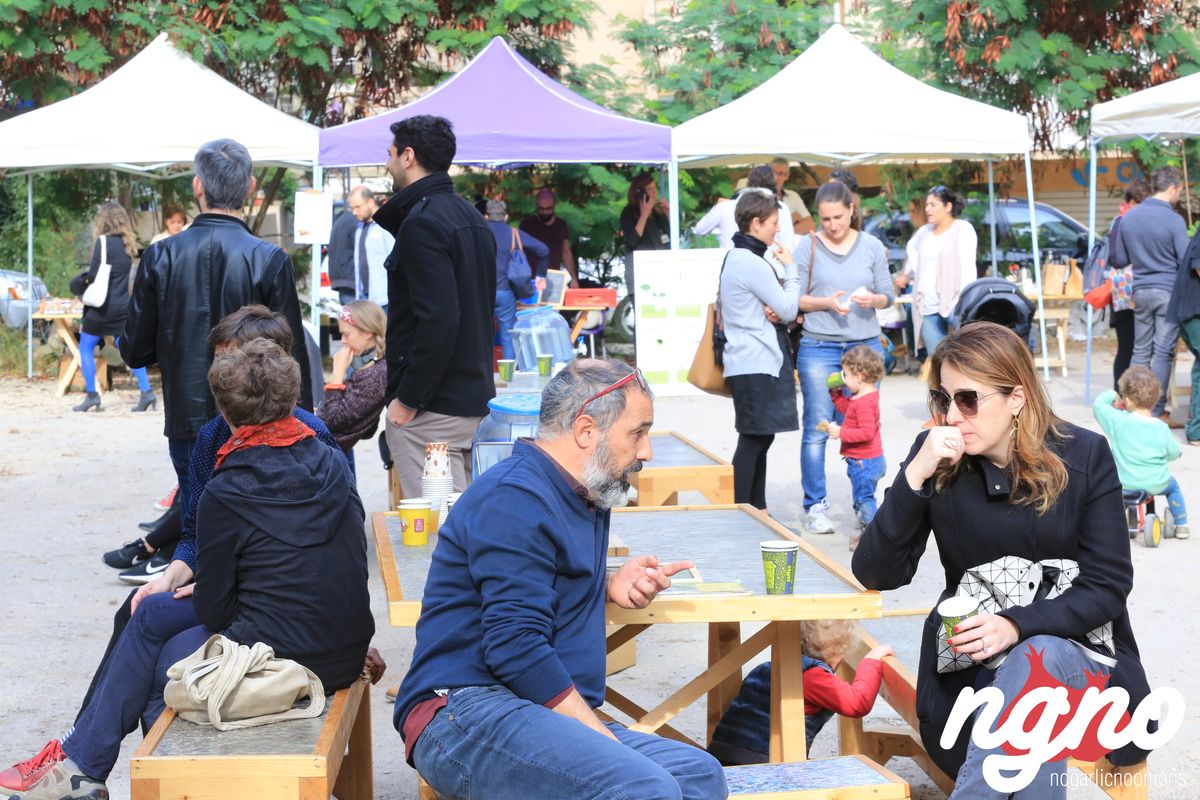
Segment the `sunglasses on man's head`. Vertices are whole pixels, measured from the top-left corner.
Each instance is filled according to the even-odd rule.
[[[960,390],[953,393],[953,398],[945,392],[939,389],[930,389],[930,407],[935,414],[943,417],[949,413],[951,398],[964,417],[973,417],[978,414],[980,401],[997,394],[1004,394],[1006,390],[998,390],[981,396],[976,390]]]
[[[584,401],[575,418],[577,420],[583,415],[588,405],[592,402],[635,381],[636,381],[642,390],[648,394],[650,390],[646,381],[639,368],[620,379],[615,383],[593,395]]]

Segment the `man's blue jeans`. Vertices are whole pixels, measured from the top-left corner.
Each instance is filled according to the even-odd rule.
[[[1176,344],[1179,334],[1179,325],[1167,320],[1166,313],[1171,294],[1169,290],[1154,288],[1134,288],[1134,342],[1131,366],[1145,366],[1151,369],[1159,380],[1162,392],[1152,411],[1153,416],[1159,416],[1164,412],[1167,399],[1168,383],[1174,362]]]
[[[511,330],[516,325],[516,299],[514,293],[510,290],[497,288],[495,300],[495,314],[499,328],[495,342],[503,348],[503,359],[515,359]]]
[[[450,693],[446,707],[440,710],[417,740],[412,759],[420,774],[440,796],[453,800],[484,796],[492,800],[519,800],[586,797],[597,800],[723,800],[728,792],[722,768],[714,758],[698,748],[654,735],[634,732],[612,722],[608,726],[619,742],[604,736],[578,721],[517,697],[504,686],[461,688]]]
[[[170,457],[177,476],[177,480],[180,506],[184,513],[188,512],[190,499],[189,472],[189,465],[191,454],[195,444],[195,438],[187,439],[169,439],[168,444]]]
[[[877,511],[876,486],[886,472],[886,461],[884,456],[865,459],[845,458],[847,465],[847,473],[851,483],[854,507],[864,527],[872,521]]]
[[[803,507],[805,511],[826,498],[825,456],[828,435],[816,427],[819,423],[833,420],[835,411],[826,381],[829,375],[840,370],[842,355],[855,346],[866,345],[876,350],[882,356],[883,351],[877,336],[871,339],[847,342],[833,342],[802,337],[797,356],[797,370],[799,375],[803,400],[801,460],[801,476],[804,493]]]
[[[1007,705],[1012,703],[1027,683],[1031,672],[1028,654],[1029,646],[1040,653],[1047,671],[1065,685],[1080,689],[1086,684],[1087,672],[1105,671],[1102,666],[1084,654],[1078,646],[1067,639],[1045,635],[1035,635],[1018,643],[995,672],[991,685],[1001,690]],[[950,800],[987,800],[1011,797],[1015,800],[1058,800],[1067,796],[1066,785],[1067,760],[1043,763],[1031,784],[1017,793],[999,792],[988,785],[983,775],[983,760],[991,754],[1005,754],[1002,747],[989,750],[977,746],[972,739]]]
[[[937,346],[949,333],[949,322],[947,318],[937,314],[922,315],[921,334],[922,346],[930,356]]]
[[[136,728],[140,718],[147,731],[166,707],[162,698],[167,669],[199,648],[212,634],[199,623],[190,597],[176,601],[170,592],[147,596],[137,608],[115,647],[87,708],[82,711],[73,728],[62,740],[63,749],[85,775],[105,781],[119,756],[122,739]]]

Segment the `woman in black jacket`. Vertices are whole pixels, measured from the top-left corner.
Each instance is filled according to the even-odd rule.
[[[1078,573],[1063,592],[1034,584],[1030,603],[963,619],[947,642],[938,642],[943,622],[935,609],[925,621],[917,683],[917,712],[925,748],[947,775],[958,777],[953,798],[1008,797],[986,783],[982,762],[993,752],[970,740],[970,716],[950,748],[940,747],[943,728],[963,688],[997,687],[1011,705],[1041,661],[1054,680],[1075,688],[1084,687],[1089,672],[1109,676],[1106,683],[1129,691],[1131,712],[1149,691],[1125,604],[1134,580],[1120,486],[1112,454],[1104,437],[1055,417],[1026,345],[1009,329],[984,321],[964,326],[944,339],[931,357],[930,406],[937,426],[920,435],[853,556],[853,574],[869,589],[893,589],[911,582],[932,531],[947,583],[937,602],[964,592],[959,585],[966,571],[1009,556],[1043,564],[1043,576],[1054,574],[1049,559],[1077,561]],[[1066,759],[1043,764],[1033,781],[1039,797],[1065,796]],[[1146,753],[1130,744],[1108,754],[1113,764],[1126,765],[1145,759]],[[973,662],[956,671],[938,672],[940,647],[945,662],[949,649]],[[1095,633],[1111,622],[1109,641]]]
[[[101,402],[95,383],[96,373],[95,350],[106,336],[120,337],[128,314],[130,275],[137,250],[137,244],[129,216],[123,207],[116,202],[108,201],[101,205],[93,224],[93,231],[96,238],[89,270],[72,281],[71,291],[80,296],[96,280],[104,251],[110,268],[107,292],[104,303],[98,307],[84,306],[79,345],[81,365],[87,397],[73,409],[78,412],[85,412],[92,408],[100,410]],[[142,394],[132,411],[141,412],[157,403],[149,383],[146,368],[131,368]]]
[[[316,673],[328,694],[353,683],[367,666],[377,681],[384,665],[367,647],[374,631],[367,586],[367,559],[362,507],[345,459],[315,438],[314,432],[291,414],[300,394],[300,366],[275,343],[261,338],[215,356],[208,380],[219,409],[235,433],[218,454],[217,466],[201,500],[198,515],[198,557],[195,583],[174,592],[149,595],[136,608],[90,701],[66,736],[52,741],[36,756],[0,773],[0,796],[104,799],[108,796],[104,783],[119,754],[122,739],[141,722],[147,730],[162,712],[166,670],[219,633],[241,644],[266,643],[279,658],[293,659]]]

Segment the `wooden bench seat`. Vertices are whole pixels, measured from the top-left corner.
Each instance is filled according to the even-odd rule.
[[[330,697],[322,717],[281,722],[247,729],[222,732],[177,718],[171,708],[165,711],[133,755],[130,774],[132,800],[326,800],[332,795],[340,800],[371,800],[373,793],[369,683],[362,679]]]
[[[894,774],[861,754],[841,757],[794,762],[733,767],[725,768],[730,798],[753,798],[757,800],[825,800],[832,797],[842,800],[856,800],[870,798],[874,800],[902,800],[910,797],[909,784]]]
[[[909,757],[949,796],[955,781],[938,767],[924,749],[919,735],[916,711],[916,674],[896,657],[883,658],[880,697],[888,703],[910,727],[906,732],[866,730],[862,719],[838,717],[840,752],[864,754],[883,766],[894,756]],[[1080,770],[1092,780],[1113,800],[1146,800],[1148,796],[1147,762],[1127,767],[1115,767],[1105,757],[1095,762],[1082,762],[1071,758],[1069,766]],[[923,615],[892,618],[867,622],[876,633],[887,628],[887,643],[893,645],[901,658],[908,656],[902,643],[914,648],[918,646],[924,617]],[[881,643],[864,629],[860,639],[845,656],[837,674],[852,682],[855,669],[866,653]]]

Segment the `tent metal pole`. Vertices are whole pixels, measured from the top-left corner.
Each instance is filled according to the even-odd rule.
[[[987,160],[988,178],[989,206],[991,247],[991,271],[992,277],[997,277],[998,273],[997,260],[997,225],[995,201],[994,182],[994,167],[992,158]]]
[[[1043,379],[1049,380],[1049,361],[1042,289],[1042,278],[1040,266],[1040,256],[1032,174],[1032,163],[1030,150],[1025,152],[1025,166],[1027,190],[1027,201],[1029,211],[1031,230],[1033,263],[1037,310],[1039,321],[1040,342],[1043,361]]]
[[[26,292],[27,302],[27,378],[31,379],[33,375],[33,315],[36,310],[34,304],[33,257],[34,226],[33,221],[33,172],[27,175],[27,288]]]
[[[1089,136],[1089,203],[1088,226],[1088,248],[1087,253],[1089,258],[1093,251],[1096,240],[1097,149],[1096,140]],[[1091,403],[1092,356],[1093,348],[1093,307],[1087,303],[1087,323],[1086,342],[1084,398],[1086,403]]]
[[[677,161],[671,161],[668,166],[670,226],[670,250],[680,250],[680,193],[679,166]]]
[[[320,288],[320,245],[311,245],[310,293],[310,315],[312,324],[317,332],[317,341],[320,342],[320,311],[318,303]],[[319,191],[323,189],[323,168],[317,165],[315,158],[312,169],[312,186]]]

